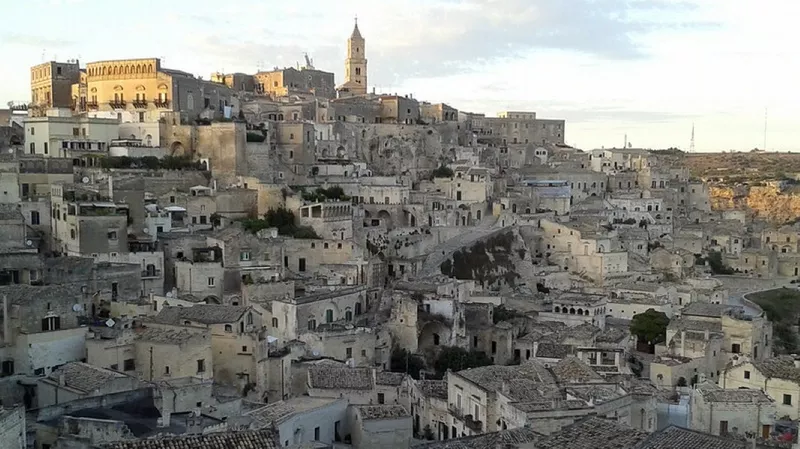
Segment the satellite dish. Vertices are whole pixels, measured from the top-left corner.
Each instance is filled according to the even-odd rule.
[[[33,241],[29,239],[30,240],[26,240],[26,245],[29,247],[33,246]]]
[[[115,325],[115,321],[112,319],[108,319],[105,323],[107,327],[113,327]]]
[[[145,234],[149,234],[149,229],[147,228],[143,228],[143,233]]]
[[[82,179],[82,183],[87,184],[89,183],[90,179],[88,177],[84,176]]]
[[[74,304],[72,308],[73,311],[76,312],[81,312],[83,308],[82,308],[81,304]]]
[[[173,293],[170,291],[171,292],[167,292],[165,296],[169,298],[172,298],[173,297]]]

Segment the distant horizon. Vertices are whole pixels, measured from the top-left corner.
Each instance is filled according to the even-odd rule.
[[[75,30],[76,21],[99,24],[118,22],[119,8],[112,3],[83,0],[31,0],[9,4],[6,25],[0,32],[6,63],[0,69],[2,101],[30,101],[29,68],[45,59],[92,61],[122,59],[134,56],[161,57],[165,66],[207,78],[215,71],[253,73],[259,69],[294,66],[307,52],[319,69],[335,73],[337,84],[342,83],[346,43],[356,14],[367,48],[369,91],[413,93],[416,99],[450,105],[460,110],[490,114],[505,110],[535,111],[538,117],[566,120],[566,142],[579,149],[622,146],[626,139],[638,148],[688,148],[694,125],[696,152],[747,151],[763,145],[765,112],[768,108],[767,150],[800,152],[800,134],[795,128],[800,119],[800,65],[792,43],[800,40],[800,30],[791,22],[800,15],[800,1],[768,0],[750,8],[735,0],[605,0],[510,0],[490,4],[480,0],[412,0],[400,3],[366,3],[354,0],[342,0],[336,4],[315,0],[302,6],[229,0],[223,9],[210,0],[176,0],[165,3],[143,0],[136,7],[159,12],[146,20],[125,21],[125,29],[113,39],[99,39]],[[37,28],[32,32],[32,14],[47,10],[36,17]]]

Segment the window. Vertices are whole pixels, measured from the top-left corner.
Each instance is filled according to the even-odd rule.
[[[116,240],[118,239],[116,231],[109,231],[107,234],[107,238],[110,240]]]
[[[48,154],[48,144],[46,141],[43,145],[44,154]]]
[[[135,370],[135,360],[133,359],[125,359],[123,365],[123,370],[126,371],[131,371]]]
[[[35,128],[31,127],[30,130],[30,132],[32,136],[35,135]]]
[[[40,215],[38,211],[31,211],[31,225],[39,225],[40,223]]]
[[[272,320],[272,327],[274,328],[278,328],[279,326],[279,321],[277,317],[273,317]]]
[[[54,331],[60,329],[60,317],[56,316],[50,316],[42,319],[42,331]]]
[[[232,332],[232,325],[228,324],[227,323],[224,327],[225,332]]]
[[[378,403],[381,404],[385,404],[385,397],[384,393],[378,393]]]
[[[30,154],[35,154],[35,143],[33,142],[31,142],[29,147],[30,149]]]
[[[116,301],[116,300],[118,297],[118,283],[116,282],[112,282],[111,287],[111,289],[112,301]]]
[[[331,323],[333,320],[333,310],[329,309],[327,310],[326,311],[326,323]]]
[[[792,405],[792,398],[791,394],[784,394],[783,397],[783,404],[786,405]]]
[[[249,261],[250,259],[250,252],[248,251],[243,251],[241,252],[240,253],[240,261]]]
[[[169,366],[165,366],[164,374],[166,375],[170,375],[170,368]]]
[[[477,348],[478,346],[478,338],[477,336],[473,336],[473,347]]]
[[[314,432],[314,439],[315,441],[319,441],[320,439],[320,427],[315,427]]]
[[[306,270],[306,259],[304,258],[299,258],[298,261],[298,271],[303,272],[307,271]]]
[[[308,330],[312,331],[315,330],[316,326],[316,320],[312,318],[311,317],[308,321]]]
[[[242,351],[243,353],[247,353],[248,349],[248,347],[246,346],[242,346]]]
[[[725,421],[723,420],[719,422],[719,434],[722,435],[726,435],[728,432],[728,421]]]
[[[352,349],[353,348],[349,347],[347,348],[346,349],[346,358],[348,359],[352,358]]]
[[[215,278],[213,277],[208,277],[207,279],[207,283],[208,287],[214,287],[215,285]]]
[[[205,361],[204,359],[200,359],[198,360],[197,361],[197,373],[204,373],[205,371]]]
[[[497,343],[496,341],[492,341],[491,348],[491,352],[492,354],[496,354],[497,352]]]
[[[352,321],[353,316],[352,311],[348,308],[345,312],[345,317],[346,321]]]
[[[731,352],[735,354],[739,354],[741,350],[740,348],[740,344],[735,344],[735,343],[731,345]]]
[[[744,379],[750,379],[750,371],[746,370],[744,372]]]

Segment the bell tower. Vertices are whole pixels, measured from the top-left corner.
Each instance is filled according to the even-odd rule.
[[[348,40],[347,58],[345,64],[345,85],[352,94],[359,95],[363,95],[367,93],[367,62],[365,48],[365,40],[362,36],[358,27],[356,17],[354,28],[351,35]]]

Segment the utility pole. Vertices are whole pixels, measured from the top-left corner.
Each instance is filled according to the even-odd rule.
[[[149,350],[149,381],[151,381],[152,383],[154,370],[153,365],[153,346],[151,346]]]

